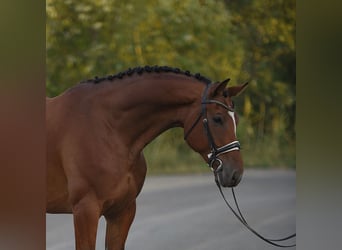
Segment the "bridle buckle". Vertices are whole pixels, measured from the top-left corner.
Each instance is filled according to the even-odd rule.
[[[220,171],[221,171],[222,167],[223,167],[223,163],[221,159],[217,158],[214,158],[214,159],[210,161],[210,168],[212,171],[212,172],[216,173]],[[217,165],[216,169],[214,169],[214,165],[217,161],[218,163],[218,167]]]

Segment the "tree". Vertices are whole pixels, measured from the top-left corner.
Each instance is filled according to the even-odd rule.
[[[241,51],[237,48],[234,36],[229,34],[230,18],[222,2],[210,1],[201,4],[196,0],[168,1],[147,0],[137,1],[127,1],[91,0],[79,1],[73,0],[61,1],[47,0],[47,91],[49,95],[54,95],[82,80],[98,75],[104,75],[124,70],[129,67],[144,65],[168,65],[190,70],[206,75],[214,80],[222,80],[229,76],[234,79],[239,71],[236,67],[234,59]]]
[[[245,106],[253,107],[253,111],[247,108],[245,113],[252,121],[252,126],[257,128],[257,134],[262,135],[265,133],[279,133],[279,126],[284,123],[290,140],[294,140],[295,132],[294,124],[295,122],[295,94],[296,72],[295,47],[295,0],[281,0],[277,1],[263,0],[249,0],[241,1],[225,0],[227,10],[231,13],[233,27],[230,32],[238,36],[243,45],[244,51],[242,71],[242,75],[251,79],[251,85],[245,97]]]

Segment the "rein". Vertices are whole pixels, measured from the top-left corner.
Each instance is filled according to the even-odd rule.
[[[239,221],[250,231],[262,240],[268,243],[277,247],[286,248],[292,247],[296,246],[296,244],[286,245],[282,245],[274,242],[282,242],[292,238],[296,237],[296,233],[286,237],[278,239],[273,239],[267,238],[263,236],[257,232],[249,225],[244,217],[241,212],[235,195],[234,189],[232,187],[232,192],[235,204],[236,207],[238,212],[235,211],[229,203],[226,198],[223,192],[217,175],[218,173],[219,172],[215,171],[214,170],[215,182],[219,190],[222,197],[226,204]]]
[[[202,107],[199,115],[193,124],[188,131],[184,134],[184,140],[187,140],[187,138],[191,132],[199,122],[202,116],[204,120],[202,120],[205,132],[209,142],[210,152],[207,156],[208,156],[208,160],[209,166],[213,172],[215,177],[215,182],[223,199],[228,207],[240,222],[250,231],[262,240],[274,246],[283,248],[287,248],[296,246],[296,244],[286,245],[282,245],[274,242],[282,242],[292,238],[296,237],[296,233],[291,235],[283,238],[277,239],[273,239],[267,238],[263,236],[257,232],[249,225],[244,217],[241,212],[235,195],[234,189],[232,188],[232,192],[236,208],[238,212],[234,210],[227,200],[222,190],[221,186],[219,182],[218,173],[221,169],[223,165],[222,160],[217,157],[220,155],[232,151],[236,150],[240,150],[240,145],[239,141],[234,141],[223,146],[218,148],[214,141],[214,139],[210,130],[207,117],[207,113],[206,104],[217,104],[221,106],[229,111],[234,112],[232,108],[223,103],[216,100],[207,100],[207,94],[210,84],[207,84],[203,94],[201,103]],[[217,169],[214,169],[214,163],[218,163]]]

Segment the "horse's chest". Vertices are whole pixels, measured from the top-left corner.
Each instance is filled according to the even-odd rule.
[[[105,200],[103,204],[103,214],[110,212],[111,213],[118,213],[126,208],[132,204],[132,202],[135,202],[136,198],[142,187],[142,184],[138,183],[136,183],[135,178],[132,176],[126,176],[125,181],[121,181],[121,182],[114,186],[110,193],[105,197],[101,198]]]

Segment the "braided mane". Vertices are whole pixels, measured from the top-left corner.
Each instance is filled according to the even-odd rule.
[[[167,66],[160,66],[154,65],[156,66],[149,66],[130,68],[124,71],[118,73],[114,75],[110,75],[103,77],[99,77],[95,76],[93,79],[89,79],[81,82],[79,83],[92,83],[96,84],[101,82],[107,80],[111,81],[115,79],[122,79],[123,77],[127,77],[132,75],[136,73],[136,74],[140,75],[144,73],[158,73],[169,72],[177,74],[181,74],[190,77],[192,77],[207,84],[211,84],[211,80],[201,75],[199,74],[201,73],[191,74],[189,70],[184,71],[178,68],[175,68]]]

